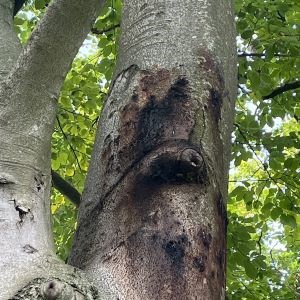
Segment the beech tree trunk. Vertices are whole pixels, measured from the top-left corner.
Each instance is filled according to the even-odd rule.
[[[53,249],[50,216],[50,142],[55,120],[58,94],[66,73],[82,42],[89,31],[104,1],[94,0],[53,0],[26,46],[22,49],[14,32],[12,19],[15,0],[0,0],[0,259],[0,299],[225,299],[226,212],[227,182],[230,153],[230,140],[236,91],[236,59],[234,19],[230,0],[200,0],[124,0],[120,49],[116,73],[100,120],[90,167],[79,212],[78,227],[68,265],[58,260]]]
[[[58,260],[54,251],[50,217],[50,190],[51,184],[50,166],[51,150],[50,143],[55,121],[58,94],[66,74],[79,48],[89,31],[104,1],[94,0],[53,0],[44,17],[33,33],[27,45],[22,49],[13,28],[13,18],[14,0],[0,0],[0,191],[0,299],[37,299],[46,298],[55,292],[61,294],[63,299],[71,299],[78,294],[93,295],[95,290],[83,277],[82,273]]]
[[[124,1],[121,43],[116,75],[102,113],[79,216],[79,223],[69,263],[86,271],[95,281],[102,291],[106,291],[106,297],[112,299],[225,299],[226,212],[227,182],[230,153],[230,143],[236,86],[235,36],[231,1],[154,1],[132,0]]]

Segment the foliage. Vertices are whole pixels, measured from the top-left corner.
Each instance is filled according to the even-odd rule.
[[[300,248],[300,200],[299,178],[300,166],[299,144],[300,130],[299,74],[300,64],[300,3],[296,0],[236,0],[235,4],[238,35],[237,39],[239,60],[239,93],[236,108],[235,130],[233,134],[232,163],[231,162],[228,209],[228,244],[227,299],[300,299],[300,276],[299,272]],[[116,59],[121,9],[120,0],[108,0],[105,9],[97,21],[75,60],[62,88],[59,103],[57,122],[52,142],[52,168],[81,192],[88,167],[98,117],[111,80]],[[76,224],[76,208],[63,196],[53,189],[52,200],[52,208],[55,240],[59,256],[66,260]],[[24,44],[44,11],[47,0],[35,0],[28,3],[15,19],[16,30]]]
[[[300,227],[296,225],[300,220],[300,200],[299,169],[300,163],[299,148],[300,126],[299,98],[300,89],[287,90],[271,98],[273,91],[299,79],[300,54],[300,2],[291,0],[286,1],[276,0],[259,1],[239,0],[236,3],[236,16],[238,35],[239,71],[239,94],[236,107],[235,131],[233,135],[232,166],[230,173],[230,192],[228,206],[229,219],[228,234],[228,268],[227,275],[228,299],[300,299],[299,271]]]

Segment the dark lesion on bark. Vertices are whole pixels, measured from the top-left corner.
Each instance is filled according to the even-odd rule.
[[[188,245],[188,238],[186,234],[184,234],[177,236],[176,239],[175,239],[163,242],[162,247],[165,251],[165,252],[170,259],[172,263],[173,264],[179,267],[184,264],[183,260],[185,256],[186,252],[186,248]]]
[[[158,184],[169,183],[202,183],[205,181],[206,173],[205,166],[202,158],[200,154],[193,149],[186,149],[182,152],[190,152],[190,157],[183,157],[178,158],[170,156],[168,153],[164,153],[151,162],[148,175],[144,177],[144,181],[148,180],[150,182]]]
[[[22,226],[25,221],[27,218],[31,221],[35,220],[34,219],[34,216],[32,212],[29,207],[26,207],[20,204],[19,203],[16,199],[11,199],[13,200],[9,200],[14,203],[13,204],[15,209],[19,214],[19,218],[18,225]]]
[[[194,269],[195,267],[200,273],[204,272],[206,268],[206,264],[207,256],[203,254],[201,255],[196,256],[198,257],[194,257],[193,262]]]
[[[141,90],[138,96],[147,98],[146,104],[139,112],[137,128],[137,151],[142,154],[148,153],[152,149],[164,141],[185,137],[187,140],[194,125],[194,120],[189,109],[191,109],[190,98],[190,91],[188,79],[183,76],[178,76],[173,83],[165,78],[166,76],[166,72],[160,71],[157,76],[165,76],[164,78],[165,82],[160,83],[151,75],[144,76],[141,81]]]
[[[195,124],[195,114],[197,103],[192,99],[190,84],[188,78],[177,70],[159,69],[155,71],[146,71],[140,70],[138,84],[134,89],[130,101],[120,111],[120,125],[118,144],[118,161],[121,166],[114,166],[110,165],[108,169],[117,168],[124,169],[124,165],[134,166],[139,165],[139,169],[148,169],[138,171],[139,182],[158,184],[170,183],[205,183],[207,175],[204,155],[201,145],[193,145],[190,141],[190,137],[193,131]]]

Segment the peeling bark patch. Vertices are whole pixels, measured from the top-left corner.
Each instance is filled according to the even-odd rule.
[[[19,205],[15,199],[12,199],[14,200],[10,200],[13,202],[15,209],[19,214],[19,219],[20,219],[18,223],[21,225],[22,225],[24,221],[26,216],[29,214],[30,216],[30,220],[33,220],[34,218],[33,214],[31,213],[30,209],[23,206]]]
[[[199,232],[199,235],[202,242],[206,250],[209,250],[212,239],[212,237],[210,233],[205,229],[201,228]]]
[[[182,265],[184,256],[185,256],[185,249],[188,243],[188,237],[184,234],[177,237],[177,240],[171,240],[163,244],[162,246],[168,256],[174,264],[178,266]]]
[[[206,267],[205,264],[206,256],[202,255],[200,255],[196,257],[193,260],[193,266],[200,272],[204,272]]]
[[[18,206],[15,206],[15,208],[18,212],[19,213],[20,223],[23,223],[24,219],[26,215],[26,214],[30,212],[30,209],[20,206],[16,205]]]
[[[38,252],[38,250],[31,246],[32,245],[27,244],[24,246],[23,247],[24,252],[29,253],[27,254],[32,254]]]

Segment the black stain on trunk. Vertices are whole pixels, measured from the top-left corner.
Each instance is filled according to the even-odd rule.
[[[145,154],[164,141],[172,138],[172,136],[170,128],[175,127],[178,121],[182,124],[181,116],[184,112],[183,111],[184,103],[190,100],[189,81],[183,77],[179,77],[170,87],[166,94],[161,98],[158,97],[161,95],[155,95],[154,91],[148,95],[148,101],[144,108],[141,110],[137,127],[138,129],[138,145],[137,145],[139,152]],[[150,77],[145,77],[142,84],[146,85],[145,89],[153,84],[154,79]]]
[[[178,267],[181,267],[183,264],[183,260],[185,256],[185,250],[188,244],[188,237],[184,234],[181,235],[176,238],[178,239],[171,240],[167,242],[163,243],[163,245],[162,246],[169,258],[171,259],[172,263]]]
[[[205,255],[200,255],[196,257],[193,260],[193,266],[200,272],[204,272],[206,267],[205,264],[205,262],[207,258]]]

